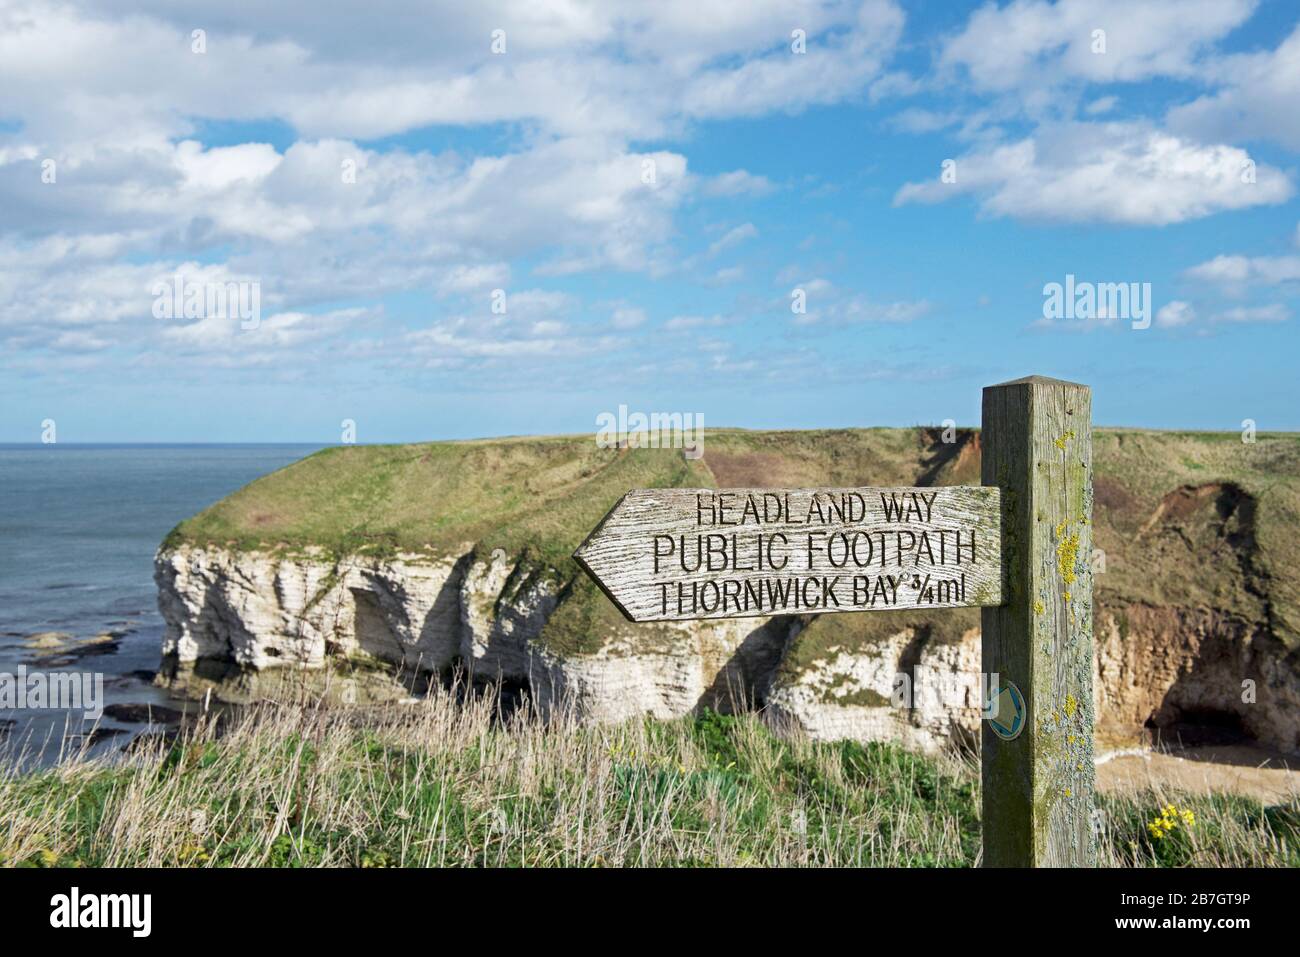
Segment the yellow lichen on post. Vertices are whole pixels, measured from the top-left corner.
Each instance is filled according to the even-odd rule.
[[[1078,557],[1080,538],[1078,533],[1067,534],[1069,527],[1067,523],[1063,522],[1057,527],[1057,534],[1058,542],[1056,548],[1058,569],[1063,583],[1067,586],[1072,585],[1076,578],[1075,569]]]

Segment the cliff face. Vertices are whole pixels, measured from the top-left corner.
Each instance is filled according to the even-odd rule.
[[[182,665],[208,664],[220,671],[258,671],[292,665],[319,669],[332,660],[373,661],[414,670],[442,668],[461,652],[460,590],[463,574],[455,559],[438,562],[358,559],[328,562],[307,557],[283,558],[264,553],[183,546],[160,554],[155,569],[160,608],[167,623],[163,653]]]
[[[779,659],[789,625],[753,621],[676,624],[648,633],[633,627],[605,629],[593,654],[565,654],[549,647],[541,637],[557,606],[557,586],[545,579],[519,585],[525,573],[499,549],[483,561],[471,551],[439,561],[415,555],[392,559],[354,558],[338,563],[308,556],[288,559],[264,553],[181,546],[159,554],[155,576],[167,628],[163,649],[167,679],[197,694],[211,686],[230,701],[288,692],[295,686],[345,702],[402,698],[429,676],[462,666],[473,679],[528,684],[542,707],[570,706],[593,720],[613,721],[648,713],[661,718],[681,716],[701,704],[730,709],[734,692],[740,701]]]
[[[235,699],[311,691],[347,701],[405,696],[430,677],[460,668],[480,679],[526,684],[541,707],[571,707],[593,720],[677,716],[707,704],[721,710],[762,704],[772,723],[823,738],[889,739],[927,750],[976,737],[979,699],[979,611],[880,613],[630,626],[566,556],[627,487],[669,486],[960,484],[978,482],[978,433],[962,433],[950,444],[929,430],[872,430],[829,433],[709,433],[704,460],[695,463],[670,450],[598,450],[584,438],[327,450],[250,486],[177,528],[157,556],[156,577],[166,627],[164,674],[181,687]],[[1300,670],[1296,662],[1297,578],[1291,555],[1300,518],[1300,444],[1292,437],[1260,438],[1261,450],[1210,437],[1103,431],[1096,436],[1097,707],[1103,733],[1121,739],[1154,727],[1185,734],[1208,722],[1287,750],[1300,748]]]

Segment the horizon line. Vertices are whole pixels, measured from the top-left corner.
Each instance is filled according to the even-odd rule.
[[[564,438],[583,436],[588,432],[562,432],[558,433],[511,433],[460,438],[451,437],[349,442],[291,439],[218,441],[196,440],[129,440],[59,441],[53,442],[0,440],[0,448],[30,448],[50,446],[79,447],[208,447],[285,446],[342,447],[350,445],[363,446],[412,445],[445,442],[476,442],[498,440]],[[786,432],[895,430],[944,429],[943,424],[917,424],[908,426],[832,426],[793,428],[761,428],[730,426],[706,426],[704,432]],[[1093,424],[1092,432],[1198,433],[1220,435],[1240,434],[1241,430],[1229,428],[1119,426]],[[1266,429],[1256,431],[1255,436],[1300,436],[1300,429]],[[958,431],[980,432],[981,426],[956,425]]]

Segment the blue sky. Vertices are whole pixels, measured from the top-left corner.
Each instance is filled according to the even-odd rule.
[[[706,424],[762,428],[977,423],[981,386],[1035,372],[1092,384],[1097,423],[1165,428],[1300,429],[1296,306],[1300,277],[1300,12],[1290,2],[1123,0],[950,4],[670,1],[655,5],[591,2],[379,3],[331,14],[305,3],[53,2],[0,2],[0,441],[36,441],[52,419],[60,441],[337,441],[345,418],[364,442],[593,430],[603,410],[701,412]],[[1148,316],[1045,317],[1045,285],[1076,282],[1151,284]],[[189,288],[257,290],[257,316],[158,316],[158,284],[180,274]]]

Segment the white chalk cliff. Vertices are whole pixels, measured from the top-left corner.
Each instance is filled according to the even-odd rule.
[[[980,721],[980,644],[977,613],[945,637],[895,618],[870,641],[805,643],[818,619],[786,617],[638,625],[600,623],[579,649],[558,647],[543,632],[563,597],[554,579],[528,574],[501,551],[481,557],[468,544],[460,555],[332,560],[306,555],[292,557],[183,545],[158,553],[155,574],[165,626],[163,675],[175,686],[198,694],[210,687],[232,701],[285,693],[308,677],[313,688],[347,702],[405,697],[414,679],[460,667],[475,678],[525,684],[541,708],[569,707],[591,721],[616,721],[644,714],[671,719],[706,705],[723,710],[760,704],[775,730],[797,728],[812,738],[893,741],[924,751],[976,740]],[[1095,705],[1100,725],[1121,734],[1135,733],[1160,710],[1205,708],[1240,716],[1246,731],[1262,742],[1290,750],[1300,738],[1300,683],[1286,662],[1233,632],[1245,625],[1172,609],[1132,605],[1098,615]],[[1241,674],[1258,675],[1257,701],[1243,703]],[[907,675],[910,698],[896,702],[899,674]]]
[[[908,709],[887,704],[901,653],[912,637],[905,632],[865,653],[840,652],[791,681],[779,676],[782,655],[803,622],[794,617],[616,627],[598,638],[594,653],[560,653],[538,639],[558,600],[555,585],[547,580],[512,589],[515,569],[502,551],[481,559],[471,551],[439,560],[414,555],[388,559],[353,559],[337,563],[308,556],[291,558],[186,545],[158,554],[155,573],[166,630],[163,649],[173,681],[205,688],[203,665],[220,693],[237,701],[266,693],[265,675],[333,672],[337,694],[344,699],[396,697],[408,693],[401,680],[375,680],[372,672],[336,668],[339,663],[371,662],[397,677],[463,666],[477,677],[527,683],[542,708],[565,706],[592,720],[615,721],[647,713],[662,718],[681,716],[704,704],[723,709],[765,701],[777,725],[796,725],[814,737],[902,741],[927,751],[943,745],[963,726],[968,733],[978,725],[977,698],[965,699],[955,712],[946,698]],[[933,677],[951,684],[978,671],[978,632],[963,643],[923,649],[915,667],[919,686]],[[869,704],[860,703],[866,689],[878,696]]]

